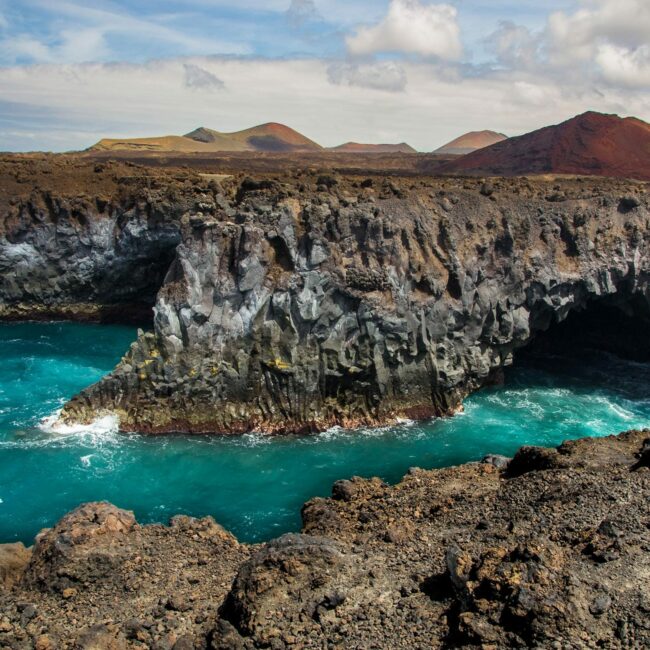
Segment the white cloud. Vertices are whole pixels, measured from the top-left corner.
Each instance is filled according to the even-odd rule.
[[[453,6],[446,4],[428,4],[415,0],[391,0],[387,15],[376,25],[359,28],[356,33],[346,39],[349,54],[362,56],[388,52],[413,54],[429,57],[438,57],[445,60],[458,59],[462,53],[460,38],[460,29],[457,22],[457,11]]]
[[[534,72],[542,78],[554,79],[556,83],[567,86],[574,84],[577,88],[605,86],[644,90],[650,86],[650,0],[578,0],[578,9],[572,12],[556,11],[549,16],[544,30],[534,33],[524,26],[502,21],[498,30],[486,39],[487,46],[496,56],[496,62],[511,72]]]
[[[249,54],[250,50],[245,43],[234,43],[214,37],[202,37],[187,33],[150,18],[145,19],[114,9],[99,8],[89,3],[79,4],[71,0],[60,0],[53,6],[50,0],[29,0],[38,12],[38,7],[56,11],[57,20],[51,23],[51,31],[45,36],[37,38],[26,33],[5,34],[0,40],[0,64],[21,62],[40,63],[56,62],[73,63],[97,61],[120,57],[120,52],[113,52],[110,47],[111,38],[120,39],[123,48],[125,39],[131,43],[161,43],[173,46],[184,54]]]
[[[189,88],[200,90],[221,90],[225,86],[224,82],[211,72],[197,65],[190,63],[183,64],[185,75],[185,85]]]
[[[489,77],[459,78],[440,77],[437,65],[424,62],[404,61],[399,64],[409,81],[403,92],[391,93],[345,82],[333,86],[329,79],[331,62],[312,60],[276,60],[222,57],[216,58],[194,57],[182,60],[159,61],[141,65],[123,64],[41,65],[25,67],[0,68],[0,97],[11,104],[20,124],[3,124],[0,109],[0,130],[39,133],[39,139],[0,136],[0,149],[14,148],[65,149],[84,148],[103,137],[119,137],[187,133],[201,124],[222,131],[234,131],[268,121],[284,122],[327,147],[347,141],[388,142],[407,141],[418,149],[431,151],[461,132],[487,128],[513,135],[558,122],[589,108],[606,112],[624,112],[649,120],[650,106],[647,95],[607,87],[596,93],[591,83],[563,85],[535,74],[501,73]],[[186,65],[197,66],[225,83],[218,102],[197,101],[196,89],[186,87]]]
[[[328,80],[335,85],[347,85],[393,92],[400,92],[406,88],[407,80],[407,74],[402,66],[393,62],[387,62],[363,64],[344,62],[337,62],[329,65],[327,69]]]
[[[48,62],[53,60],[50,48],[38,40],[26,35],[18,35],[0,40],[0,60],[6,60],[17,61],[26,58],[32,61],[39,62]]]
[[[0,14],[0,29],[6,29],[9,27],[9,23],[7,19],[1,11]]]
[[[650,88],[650,45],[645,45],[633,50],[623,47],[607,44],[599,47],[596,57],[596,61],[605,79],[611,83],[624,85],[629,87]]]
[[[34,63],[63,63],[73,61],[92,61],[107,55],[108,51],[103,32],[96,29],[81,29],[79,30],[65,30],[60,33],[56,43],[51,45],[26,35],[19,35],[0,40],[0,59],[11,61],[27,60]]]
[[[576,61],[590,61],[603,43],[634,49],[647,43],[650,36],[650,2],[646,0],[581,0],[582,8],[573,13],[559,12],[551,14],[548,20],[547,35],[550,59],[553,63],[570,64]]]

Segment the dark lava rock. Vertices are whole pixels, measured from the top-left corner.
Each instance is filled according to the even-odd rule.
[[[621,211],[628,212],[637,208],[642,205],[641,200],[636,196],[631,195],[621,198],[619,203],[619,207]]]
[[[481,463],[489,464],[501,470],[506,468],[512,459],[503,455],[489,454],[482,459]]]
[[[57,589],[62,591],[80,581],[96,580],[114,574],[118,566],[124,561],[125,553],[118,541],[131,531],[136,522],[132,512],[121,510],[106,502],[84,504],[61,519],[54,528],[41,532],[37,538],[29,565],[24,578],[26,583],[42,589]]]
[[[512,478],[516,477],[531,471],[536,471],[553,469],[561,466],[561,459],[556,450],[547,448],[530,446],[525,446],[519,450],[508,464],[507,469],[507,475]]]
[[[65,421],[88,421],[99,410],[117,410],[123,430],[147,432],[241,433],[255,429],[273,433],[312,432],[335,426],[368,426],[454,414],[467,394],[493,381],[520,348],[538,339],[551,325],[597,304],[619,305],[630,313],[643,314],[650,275],[648,209],[643,205],[624,215],[617,209],[620,198],[641,191],[625,181],[599,181],[599,194],[585,193],[584,184],[572,179],[522,182],[518,179],[486,180],[481,189],[488,202],[466,180],[430,178],[425,181],[386,176],[373,179],[373,193],[359,186],[361,181],[332,171],[295,177],[289,174],[224,181],[220,190],[195,179],[160,191],[133,192],[132,203],[144,206],[136,215],[122,207],[120,196],[111,196],[112,216],[95,216],[96,197],[89,187],[89,206],[56,202],[15,205],[8,215],[4,258],[13,260],[0,275],[0,312],[29,314],[34,295],[42,305],[66,303],[73,312],[75,303],[119,300],[108,262],[130,272],[144,294],[144,276],[167,259],[167,274],[159,280],[153,332],[141,335],[115,371],[71,400],[64,409]],[[648,337],[606,337],[608,348],[627,348],[636,357],[650,356]],[[64,236],[69,256],[57,256],[47,244]],[[564,196],[562,203],[548,203],[545,196]],[[120,291],[135,292],[124,276]],[[139,269],[133,269],[136,252],[140,254]]]
[[[570,441],[554,451],[526,448],[514,455],[520,470],[510,479],[492,463],[476,463],[430,471],[413,468],[397,486],[386,486],[380,479],[337,481],[331,499],[315,499],[304,505],[305,534],[287,534],[276,540],[251,547],[241,545],[210,518],[175,517],[170,526],[137,526],[130,514],[106,504],[89,504],[70,514],[41,537],[24,578],[9,591],[0,591],[0,647],[75,648],[210,648],[222,650],[295,647],[314,648],[448,648],[647,647],[649,643],[647,581],[650,570],[650,530],[647,506],[650,495],[650,473],[643,468],[631,471],[647,447],[647,431],[637,431],[607,438]],[[120,561],[104,561],[99,572],[96,556],[107,556]]]

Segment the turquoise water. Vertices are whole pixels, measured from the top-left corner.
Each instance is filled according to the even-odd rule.
[[[606,435],[650,424],[650,365],[627,362],[608,355],[584,353],[575,358],[558,357],[532,360],[508,372],[506,386],[483,391],[466,400],[464,413],[455,418],[382,429],[351,432],[337,430],[311,437],[265,438],[254,434],[235,438],[185,437],[148,438],[114,433],[105,426],[63,434],[39,429],[39,421],[57,411],[65,399],[111,370],[135,337],[135,330],[125,327],[66,324],[0,324],[0,541],[32,541],[35,534],[83,501],[105,499],[135,512],[140,522],[166,522],[173,514],[210,515],[244,541],[260,541],[299,528],[301,503],[315,495],[328,495],[333,481],[354,475],[379,476],[394,483],[412,466],[431,468],[477,460],[488,453],[512,454],[522,444],[555,445],[568,438]]]

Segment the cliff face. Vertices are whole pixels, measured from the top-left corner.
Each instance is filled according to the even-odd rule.
[[[151,301],[158,285],[153,332],[143,333],[113,373],[73,399],[64,410],[66,420],[90,420],[107,411],[119,414],[122,429],[156,433],[171,431],[234,433],[256,429],[272,432],[312,431],[335,425],[368,425],[452,413],[467,393],[494,379],[517,350],[554,322],[599,300],[626,309],[642,322],[648,310],[648,202],[645,185],[614,181],[512,179],[491,183],[459,179],[342,177],[313,173],[244,179],[235,176],[219,182],[205,175],[135,170],[123,178],[110,165],[96,177],[113,176],[114,187],[93,198],[91,183],[59,200],[36,189],[8,205],[1,251],[5,270],[0,286],[4,315],[37,316],[42,304],[55,306],[57,314],[76,309],[78,304],[125,306],[134,300]]]
[[[173,518],[169,526],[138,526],[132,514],[107,504],[85,504],[39,535],[32,552],[0,545],[0,579],[9,567],[11,581],[0,585],[0,646],[11,648],[153,648],[235,650],[302,648],[398,649],[427,648],[646,648],[650,642],[648,581],[650,577],[650,524],[647,505],[650,494],[650,433],[638,431],[604,439],[589,439],[563,444],[559,449],[523,448],[510,460],[500,457],[458,467],[432,471],[414,469],[392,488],[377,479],[340,481],[334,485],[331,499],[314,499],[303,507],[303,531],[252,547],[240,544],[211,519]]]
[[[0,319],[45,319],[56,317],[84,320],[150,321],[150,311],[179,241],[178,218],[189,206],[181,195],[167,194],[160,190],[161,178],[153,181],[144,175],[134,175],[133,165],[68,165],[61,169],[50,161],[22,161],[18,159],[9,164],[0,160]]]
[[[493,186],[459,180],[357,181],[311,176],[301,179],[246,181],[217,196],[201,212],[185,213],[180,224],[182,241],[156,301],[153,333],[143,335],[114,373],[73,400],[65,409],[65,418],[88,420],[104,409],[119,414],[123,428],[151,432],[180,431],[232,433],[252,430],[286,432],[385,423],[399,417],[414,418],[449,414],[459,407],[463,396],[487,382],[538,332],[599,297],[626,304],[636,297],[646,304],[649,263],[645,187],[611,183],[605,186],[567,181],[556,185],[515,180]]]

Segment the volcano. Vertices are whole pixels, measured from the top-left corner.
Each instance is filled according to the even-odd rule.
[[[283,124],[271,122],[240,131],[228,133],[221,132],[204,127],[200,127],[183,136],[167,136],[146,138],[116,139],[103,139],[93,146],[89,151],[149,151],[195,153],[228,152],[299,152],[320,151],[322,147],[302,134]]]
[[[650,180],[650,124],[634,117],[622,118],[618,116],[590,111],[556,125],[543,128],[521,136],[508,139],[444,164],[440,169],[440,173],[500,176],[515,176],[537,174],[595,175],[599,176]]]
[[[475,131],[467,133],[453,140],[435,151],[436,154],[443,154],[464,155],[489,146],[507,139],[506,135],[493,131],[486,130],[482,131]]]

